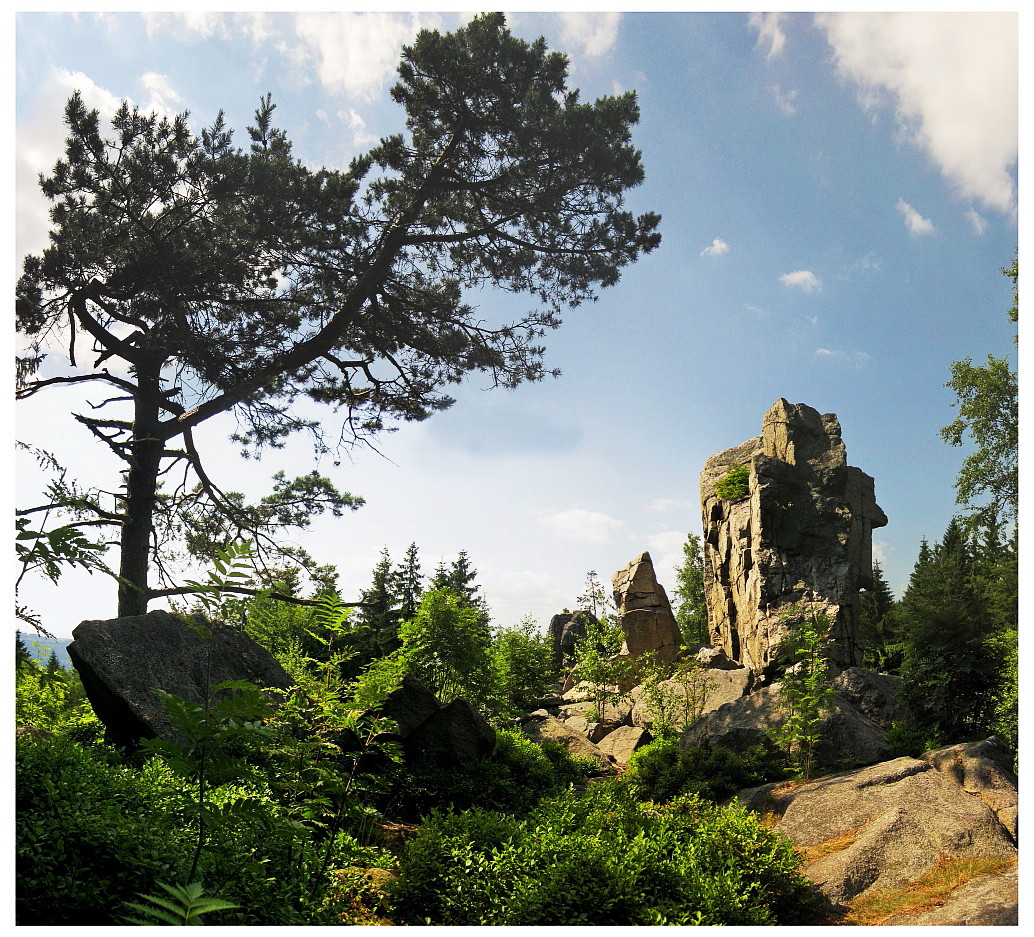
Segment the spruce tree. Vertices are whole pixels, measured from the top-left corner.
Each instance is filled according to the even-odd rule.
[[[402,561],[399,565],[394,575],[394,579],[399,607],[398,611],[400,620],[408,621],[415,615],[423,592],[421,567],[416,542],[411,542]]]
[[[931,552],[924,543],[900,607],[903,638],[903,655],[901,671],[905,696],[923,725],[937,732],[945,743],[960,742],[987,731],[998,681],[998,670],[988,640],[992,629],[973,578],[973,560],[961,522],[954,517],[941,542]]]
[[[883,574],[882,568],[878,560],[874,560],[872,570],[872,587],[861,591],[859,596],[860,628],[864,643],[863,666],[883,672],[896,672],[900,666],[900,650],[896,645],[899,637],[893,612],[897,603],[893,593]]]
[[[372,571],[372,585],[361,594],[362,606],[358,617],[361,633],[359,656],[364,662],[387,655],[399,647],[398,630],[400,617],[399,604],[389,551],[386,547],[381,550],[380,559]]]

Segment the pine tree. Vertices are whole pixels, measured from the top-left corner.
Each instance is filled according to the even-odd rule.
[[[893,612],[897,603],[893,593],[883,574],[879,561],[874,559],[872,570],[872,587],[861,591],[859,596],[860,628],[864,643],[863,666],[883,672],[896,673],[900,665],[900,650],[896,645],[899,637]]]
[[[410,620],[416,613],[423,592],[421,567],[416,543],[412,542],[407,549],[404,559],[398,567],[394,575],[394,579],[397,596],[399,603],[399,618],[404,621]]]
[[[15,655],[16,669],[33,660],[19,630],[16,634],[16,653]]]
[[[398,647],[398,631],[400,616],[399,603],[389,550],[385,547],[381,550],[380,558],[372,573],[372,585],[362,593],[362,604],[358,619],[364,635],[359,656],[367,661],[387,655]]]
[[[951,521],[940,544],[930,551],[924,543],[900,607],[903,638],[902,674],[904,694],[923,725],[939,733],[944,742],[959,742],[987,731],[998,681],[998,669],[989,643],[990,625],[973,578],[973,560],[961,522],[956,518]]]
[[[606,614],[611,604],[596,570],[590,570],[586,575],[586,580],[583,594],[578,596],[576,600],[581,608],[591,613],[594,618],[599,618]]]

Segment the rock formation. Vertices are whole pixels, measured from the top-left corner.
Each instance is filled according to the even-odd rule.
[[[443,705],[433,692],[414,676],[406,674],[398,688],[388,695],[381,708],[384,715],[395,721],[398,735],[407,760],[430,756],[441,762],[455,765],[473,762],[488,755],[494,750],[496,742],[495,731],[467,700],[459,698]]]
[[[553,651],[553,664],[559,673],[565,662],[573,659],[575,643],[585,634],[587,625],[596,621],[595,616],[587,610],[578,610],[574,612],[566,611],[553,616],[548,627],[548,633]]]
[[[211,686],[230,680],[246,680],[263,687],[289,688],[294,682],[268,652],[237,629],[217,623],[203,626],[212,636],[206,637],[182,619],[160,609],[147,614],[100,621],[84,621],[73,630],[73,641],[68,648],[69,655],[82,680],[87,697],[106,728],[106,738],[119,745],[135,745],[140,739],[158,737],[175,740],[180,738],[154,690],[158,689],[202,705]]]
[[[623,654],[635,658],[652,653],[659,664],[666,665],[673,662],[682,644],[682,636],[664,589],[657,580],[650,554],[645,552],[612,576],[613,594],[619,621],[624,637]]]
[[[813,408],[779,399],[764,417],[761,435],[709,458],[701,475],[705,593],[712,642],[756,674],[769,672],[777,659],[777,647],[786,632],[783,617],[791,605],[804,604],[812,611],[826,613],[834,623],[831,659],[842,668],[859,664],[858,589],[872,586],[871,531],[888,523],[875,499],[873,478],[848,464],[836,414],[821,415]],[[722,498],[715,488],[734,467],[745,467],[749,473],[746,493]]]

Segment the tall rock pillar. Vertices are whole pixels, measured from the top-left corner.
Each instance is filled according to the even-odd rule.
[[[778,646],[786,631],[783,619],[789,606],[800,604],[829,616],[834,621],[832,660],[843,667],[861,663],[858,589],[872,587],[871,532],[888,522],[875,500],[873,478],[848,463],[836,414],[820,414],[813,408],[779,399],[764,416],[761,435],[709,458],[701,475],[705,594],[712,642],[756,674],[766,672],[776,663]],[[741,495],[721,499],[715,487],[735,466],[748,469],[747,491]]]

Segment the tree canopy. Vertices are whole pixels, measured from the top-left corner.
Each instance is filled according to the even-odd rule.
[[[511,36],[501,13],[477,17],[454,33],[423,31],[405,48],[391,96],[406,112],[406,132],[388,137],[344,170],[310,169],[294,156],[289,139],[273,124],[274,103],[262,98],[246,149],[237,147],[222,115],[196,135],[185,113],[169,120],[122,104],[107,134],[76,92],[66,105],[66,154],[39,183],[52,205],[49,247],[26,258],[17,289],[17,327],[27,344],[18,368],[20,397],[74,383],[87,383],[111,394],[98,408],[74,417],[126,464],[116,489],[76,501],[82,523],[109,524],[121,531],[119,614],[140,613],[150,598],[171,592],[148,584],[149,563],[176,539],[196,553],[245,533],[271,548],[277,528],[304,525],[318,512],[354,509],[362,502],[316,472],[293,480],[279,476],[271,495],[253,505],[219,487],[195,446],[194,429],[219,413],[233,413],[239,428],[234,438],[252,455],[304,430],[320,454],[364,440],[400,421],[422,419],[454,402],[445,389],[475,371],[486,375],[494,386],[512,387],[544,377],[544,331],[559,327],[561,309],[596,299],[596,289],[616,284],[622,268],[659,244],[659,215],[628,212],[624,193],[644,180],[640,154],[630,140],[639,113],[633,92],[585,103],[567,85],[566,56]],[[466,301],[471,289],[486,286],[536,297],[538,306],[514,322],[493,322]],[[67,373],[40,377],[42,357],[57,344],[68,357]],[[340,417],[333,431],[298,405],[306,400],[326,404]]]

